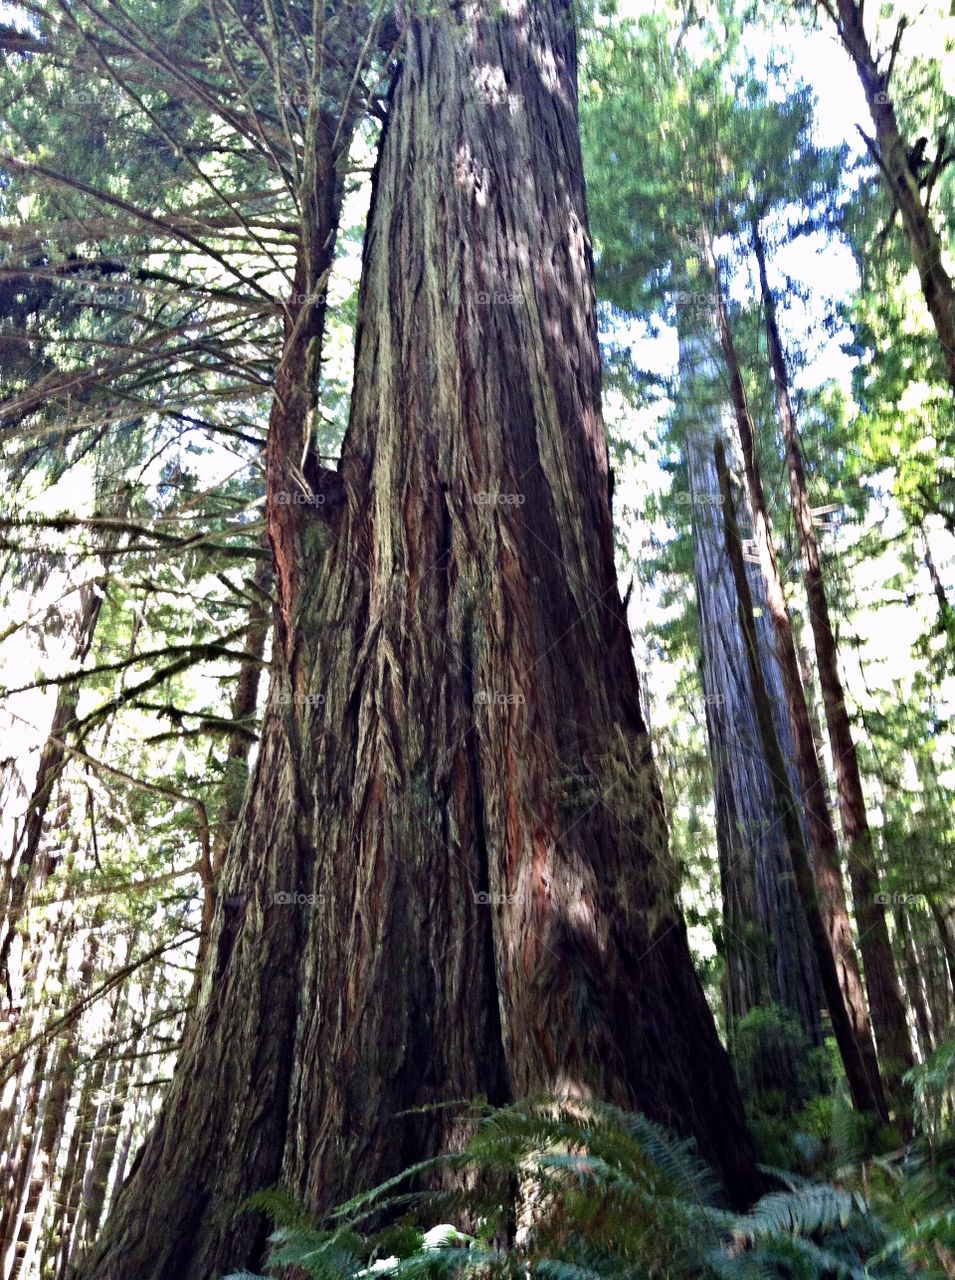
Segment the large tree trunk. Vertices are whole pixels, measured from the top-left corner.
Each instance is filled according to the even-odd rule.
[[[569,4],[561,0],[501,7],[488,3],[442,5],[440,17],[411,20],[377,173],[365,258],[352,415],[340,469],[349,501],[322,575],[311,574],[312,626],[300,635],[304,689],[319,705],[306,727],[303,760],[315,861],[304,918],[308,935],[285,1173],[293,1189],[318,1208],[459,1137],[456,1119],[445,1112],[395,1118],[409,1108],[468,1095],[593,1094],[636,1108],[695,1136],[739,1202],[756,1187],[738,1094],[691,963],[667,857],[663,816],[614,565],[592,276],[576,112],[575,48]]]
[[[725,550],[718,479],[713,454],[713,439],[723,434],[723,397],[712,358],[697,338],[683,338],[680,351],[682,413],[686,420],[686,455],[690,487],[696,594],[700,625],[708,738],[713,768],[723,913],[721,930],[726,967],[724,989],[728,1034],[732,1048],[738,1023],[755,1008],[774,1005],[793,1014],[812,1045],[822,1044],[821,1009],[822,997],[812,943],[794,881],[782,823],[761,739],[739,622],[735,582]],[[764,607],[756,621],[760,658],[780,746],[791,772],[793,751],[782,680],[769,619]],[[765,589],[757,566],[749,565],[746,570],[754,599],[764,603]],[[792,1062],[782,1060],[765,1064],[782,1084],[792,1078]],[[702,400],[711,386],[710,407]]]
[[[876,129],[876,142],[870,144],[891,197],[898,208],[914,262],[919,274],[922,291],[936,330],[951,387],[955,392],[955,288],[943,262],[941,241],[928,209],[928,195],[923,203],[919,181],[910,161],[910,149],[903,138],[890,94],[889,68],[885,73],[879,67],[864,28],[862,3],[858,0],[833,0],[831,12],[845,48],[855,64]]]
[[[868,1088],[857,1095],[858,1106],[864,1096],[885,1120],[888,1116],[852,935],[834,828],[826,800],[825,785],[814,742],[811,723],[792,628],[776,558],[756,452],[754,434],[719,273],[708,237],[704,230],[714,281],[719,335],[726,366],[743,459],[754,528],[756,549],[766,588],[767,603],[776,636],[776,651],[783,674],[817,889],[831,949],[838,970],[843,999],[849,1015],[859,1056],[865,1064]]]
[[[882,1075],[900,1121],[907,1125],[908,1095],[900,1076],[914,1064],[911,1043],[884,907],[880,899],[874,849],[856,748],[849,719],[808,493],[805,473],[789,391],[788,372],[776,318],[775,301],[768,280],[764,247],[757,223],[753,225],[753,245],[757,264],[780,424],[787,455],[793,513],[800,548],[803,573],[831,752],[867,993]]]
[[[308,503],[281,502],[281,486],[299,482],[286,458],[270,458],[270,504],[280,604],[273,684],[256,771],[225,871],[197,1014],[158,1127],[147,1143],[85,1276],[108,1280],[205,1280],[257,1258],[262,1227],[235,1212],[249,1191],[273,1183],[286,1132],[285,1179],[316,1208],[460,1137],[459,1121],[448,1111],[402,1117],[405,1108],[485,1093],[491,1100],[546,1091],[597,1093],[695,1134],[739,1204],[759,1189],[739,1095],[691,962],[666,857],[664,823],[613,560],[594,301],[577,128],[573,29],[567,0],[511,5],[508,17],[490,0],[410,23],[378,170],[364,265],[353,411],[338,478],[317,475]]]

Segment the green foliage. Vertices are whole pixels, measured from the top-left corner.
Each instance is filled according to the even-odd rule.
[[[913,1090],[915,1120],[931,1146],[936,1146],[945,1134],[955,1128],[955,1039],[942,1044],[920,1064],[910,1070],[905,1078]]]
[[[565,1100],[476,1109],[476,1130],[462,1153],[428,1163],[427,1169],[454,1183],[455,1190],[397,1190],[419,1178],[421,1165],[336,1209],[323,1227],[304,1226],[283,1196],[256,1197],[255,1206],[269,1210],[279,1226],[273,1237],[269,1271],[293,1264],[314,1280],[355,1280],[379,1273],[391,1277],[541,1277],[545,1280],[614,1280],[625,1277],[733,1280],[879,1276],[890,1280],[907,1274],[900,1261],[902,1249],[914,1247],[914,1239],[895,1240],[860,1187],[807,1182],[794,1175],[774,1174],[779,1187],[763,1196],[747,1214],[734,1214],[721,1205],[715,1181],[688,1141],[677,1139],[642,1116],[597,1103]],[[922,1239],[935,1241],[952,1225],[935,1211],[916,1225]],[[442,1213],[469,1222],[474,1236],[447,1225],[424,1232],[420,1223],[437,1220]],[[363,1228],[370,1215],[401,1220],[375,1233]]]
[[[734,1028],[733,1059],[744,1096],[761,1095],[767,1090],[785,1087],[788,1107],[796,1108],[831,1086],[828,1057],[824,1049],[813,1049],[793,1013],[775,1006],[753,1008]],[[776,1066],[777,1058],[785,1064],[786,1075],[782,1083]]]

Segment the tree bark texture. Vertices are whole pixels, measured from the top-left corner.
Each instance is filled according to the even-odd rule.
[[[315,710],[303,732],[314,865],[285,1169],[290,1186],[318,1207],[456,1139],[456,1122],[443,1112],[395,1119],[406,1108],[483,1092],[493,1098],[550,1092],[592,1094],[640,1108],[678,1129],[691,1131],[740,1199],[754,1188],[738,1096],[690,961],[667,858],[664,821],[614,565],[592,276],[576,112],[575,51],[569,4],[454,4],[438,18],[411,20],[378,168],[365,254],[352,415],[340,470],[348,500],[337,536],[311,588],[310,625],[297,633]]]
[[[839,973],[821,909],[811,864],[801,829],[795,797],[788,780],[785,763],[779,746],[760,663],[752,603],[722,441],[716,440],[715,455],[720,485],[727,552],[736,582],[740,625],[745,637],[745,650],[759,726],[785,832],[792,867],[814,943],[817,961],[835,1038],[842,1058],[853,1102],[861,1112],[876,1111],[876,1100],[843,996]]]
[[[710,261],[713,271],[719,335],[727,371],[747,483],[756,549],[766,588],[766,599],[776,638],[776,654],[783,674],[818,897],[859,1053],[865,1065],[875,1109],[886,1120],[888,1115],[853,939],[835,832],[827,801],[824,778],[815,747],[806,696],[800,672],[793,631],[774,548],[748,404],[716,262],[710,249]]]
[[[822,996],[811,940],[794,881],[783,829],[759,731],[739,621],[735,582],[725,550],[718,479],[713,456],[713,439],[724,438],[721,390],[710,408],[701,402],[704,380],[716,383],[714,363],[700,340],[687,337],[681,344],[680,372],[686,403],[686,452],[690,489],[696,594],[700,625],[707,727],[713,769],[723,909],[722,932],[726,963],[724,988],[730,1044],[736,1024],[754,1008],[775,1005],[793,1013],[811,1044],[822,1044],[821,1010]],[[762,604],[755,622],[763,675],[773,710],[774,722],[794,790],[798,788],[783,684],[758,565],[745,568],[754,600]]]
[[[224,873],[196,1018],[166,1104],[84,1276],[101,1280],[203,1280],[257,1259],[263,1233],[234,1214],[248,1192],[282,1179],[316,1210],[461,1138],[454,1108],[409,1116],[406,1109],[483,1094],[493,1101],[543,1092],[601,1095],[694,1134],[740,1204],[760,1189],[741,1101],[691,961],[667,855],[664,820],[613,558],[592,275],[577,125],[574,34],[567,0],[502,7],[487,0],[408,20],[380,158],[364,258],[352,414],[338,475],[309,485],[314,497],[273,530],[280,608],[276,661],[259,760]],[[276,457],[269,491],[298,477]]]
[[[757,223],[753,226],[753,244],[758,270],[779,419],[787,458],[793,514],[796,528],[829,740],[867,994],[882,1075],[900,1121],[906,1123],[908,1093],[900,1078],[913,1064],[912,1048],[895,960],[889,936],[885,908],[879,896],[879,882],[861,775],[838,662],[837,644],[830,613],[803,462],[790,395],[788,373],[776,316],[775,300],[768,279],[764,246]]]

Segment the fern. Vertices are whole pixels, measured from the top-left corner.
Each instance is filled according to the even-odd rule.
[[[328,1219],[330,1230],[304,1224],[301,1213],[278,1192],[255,1198],[250,1206],[271,1213],[278,1226],[272,1240],[269,1271],[291,1266],[313,1280],[470,1280],[774,1280],[903,1280],[907,1260],[947,1246],[953,1215],[940,1213],[919,1220],[919,1233],[890,1236],[860,1190],[816,1183],[777,1170],[775,1176],[783,1188],[762,1197],[748,1214],[733,1214],[720,1205],[716,1181],[689,1141],[674,1137],[644,1117],[590,1101],[544,1099],[495,1109],[475,1107],[476,1130],[462,1152],[422,1163],[341,1205]],[[408,1186],[426,1174],[455,1176],[462,1185],[452,1190],[418,1190]],[[362,1228],[372,1216],[405,1214],[400,1224],[367,1235]],[[423,1224],[456,1220],[480,1224],[475,1237],[450,1227],[423,1231]],[[509,1241],[499,1249],[483,1242],[491,1238]],[[887,1186],[897,1172],[885,1170]]]
[[[828,1184],[817,1184],[763,1196],[748,1215],[738,1220],[738,1229],[749,1239],[754,1240],[780,1234],[803,1235],[831,1231],[837,1226],[846,1227],[856,1212],[866,1213],[866,1205],[862,1198],[839,1190]]]

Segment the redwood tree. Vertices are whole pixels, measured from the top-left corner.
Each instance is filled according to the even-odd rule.
[[[908,145],[899,123],[896,107],[889,93],[897,51],[907,20],[900,17],[893,45],[887,57],[878,57],[865,30],[863,0],[823,0],[823,7],[832,19],[845,49],[855,65],[876,130],[875,139],[863,135],[901,219],[927,307],[931,315],[945,363],[949,383],[955,392],[955,286],[944,261],[943,242],[930,209],[932,183],[923,196],[913,148]],[[933,172],[936,179],[944,159],[946,143],[943,136]]]
[[[348,502],[314,593],[315,625],[303,644],[303,675],[317,708],[304,747],[315,863],[292,1096],[285,1172],[293,1188],[318,1206],[454,1138],[455,1120],[440,1113],[394,1121],[396,1111],[465,1094],[594,1093],[694,1133],[738,1197],[753,1187],[735,1089],[691,964],[667,860],[664,824],[614,563],[592,277],[576,117],[575,44],[568,3],[530,5],[451,5],[439,17],[411,21],[378,169],[365,262],[352,416],[340,467]],[[728,1095],[717,1115],[708,1102],[714,1087]]]
[[[570,0],[510,4],[482,0],[405,18],[401,64],[378,162],[364,261],[351,418],[338,473],[300,472],[270,439],[269,497],[279,599],[277,658],[256,772],[224,873],[197,1016],[164,1111],[86,1275],[117,1280],[197,1280],[254,1259],[261,1239],[232,1219],[246,1191],[275,1179],[276,1138],[287,1135],[281,1175],[315,1209],[461,1138],[454,1110],[407,1111],[482,1093],[494,1100],[547,1092],[605,1097],[693,1135],[739,1204],[759,1189],[740,1099],[690,958],[614,560],[592,271],[577,123],[575,45]]]
[[[822,1044],[820,1015],[823,998],[805,914],[795,886],[783,824],[767,762],[745,659],[745,640],[739,624],[736,588],[725,546],[719,485],[713,454],[713,439],[723,436],[724,393],[714,361],[701,338],[685,336],[680,346],[681,417],[686,417],[686,460],[690,483],[694,568],[709,748],[712,758],[723,913],[721,929],[726,969],[723,985],[728,1034],[732,1050],[737,1023],[755,1008],[774,1005],[791,1013],[805,1032],[807,1044]],[[786,760],[793,790],[799,794],[784,687],[758,566],[749,565],[750,592],[762,606],[755,623],[762,669],[781,750]],[[782,1081],[790,1081],[793,1065],[783,1044],[764,1068]]]
[[[783,674],[819,903],[852,1032],[852,1042],[840,1043],[840,1050],[859,1110],[872,1110],[888,1120],[888,1112],[852,936],[836,837],[815,742],[790,617],[777,560],[755,444],[754,432],[720,276],[708,229],[703,226],[703,239],[713,280],[717,325],[733,404],[751,508],[757,555],[766,589],[766,599],[777,642],[777,653]],[[825,978],[829,958],[816,947],[821,977]],[[827,1001],[835,1025],[834,998],[827,988]]]
[[[789,386],[788,371],[776,317],[775,301],[768,279],[764,246],[758,223],[753,223],[753,238],[779,419],[787,458],[793,515],[800,549],[803,574],[833,764],[842,829],[874,1034],[879,1053],[881,1070],[899,1118],[904,1120],[908,1100],[901,1078],[914,1062],[898,974],[888,931],[885,909],[878,893],[878,875],[859,763],[839,668],[837,644],[830,613]]]

